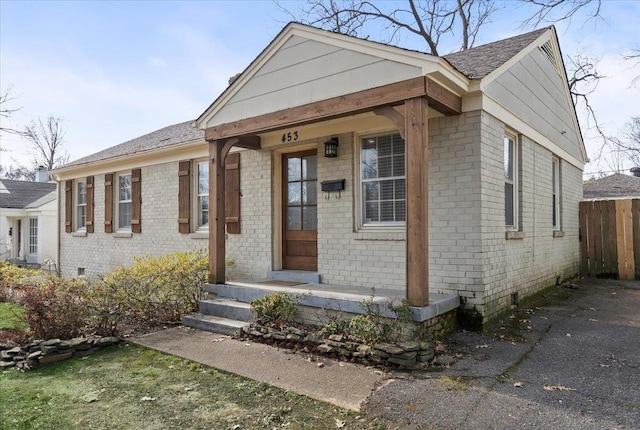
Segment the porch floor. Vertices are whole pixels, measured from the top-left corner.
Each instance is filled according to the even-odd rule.
[[[387,307],[388,303],[399,303],[405,296],[405,290],[378,288],[373,289],[362,286],[352,286],[318,283],[291,282],[287,283],[273,279],[244,279],[240,280],[228,281],[224,284],[234,288],[234,298],[239,301],[249,302],[255,298],[274,292],[283,292],[300,295],[300,304],[311,307],[329,309],[358,314],[363,313],[362,302],[370,300],[377,306],[381,313],[393,317],[392,313]],[[417,322],[422,322],[446,313],[458,308],[460,304],[459,296],[442,294],[429,293],[429,305],[422,307],[411,307],[413,320]],[[219,290],[213,291],[215,285],[210,285],[204,290],[220,294]]]

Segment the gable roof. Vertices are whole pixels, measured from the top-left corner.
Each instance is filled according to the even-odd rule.
[[[188,121],[168,126],[136,138],[68,163],[55,170],[71,167],[78,166],[123,156],[131,155],[170,146],[197,140],[204,140],[204,132],[193,127],[193,120]]]
[[[585,182],[583,186],[583,199],[587,200],[592,199],[600,199],[622,197],[640,197],[640,177],[632,176],[620,173],[616,173],[609,176]]]
[[[474,79],[479,79],[483,78],[501,66],[529,45],[551,27],[547,27],[498,41],[475,47],[462,51],[446,55],[442,57],[446,60],[457,70],[469,78]]]
[[[11,209],[23,209],[51,193],[55,192],[57,185],[56,183],[43,182],[23,181],[0,179],[0,208]],[[43,203],[50,201],[50,199],[46,199]]]

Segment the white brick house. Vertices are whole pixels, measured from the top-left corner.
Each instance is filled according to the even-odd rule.
[[[316,273],[323,283],[369,291],[372,287],[399,291],[415,307],[428,306],[430,293],[455,294],[477,322],[488,322],[519,299],[578,273],[578,203],[582,196],[582,169],[587,158],[571,100],[554,28],[548,28],[443,57],[436,57],[290,23],[193,124],[183,123],[150,134],[57,169],[62,209],[60,263],[63,275],[97,274],[116,264],[127,264],[134,255],[209,247],[213,284],[233,279],[261,279],[288,269]],[[78,225],[77,187],[93,183],[93,211]],[[336,157],[326,157],[326,143],[338,143]],[[328,193],[322,187],[338,187]]]

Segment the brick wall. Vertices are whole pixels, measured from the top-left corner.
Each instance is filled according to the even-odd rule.
[[[578,270],[578,203],[582,195],[582,172],[565,161],[561,161],[562,228],[564,237],[555,237],[552,222],[552,190],[551,179],[552,153],[525,136],[521,136],[520,221],[523,238],[507,240],[505,236],[504,217],[504,181],[503,164],[504,150],[503,141],[505,125],[490,115],[482,112],[482,168],[483,197],[481,201],[482,263],[484,270],[484,299],[482,304],[466,302],[467,308],[471,305],[484,314],[485,322],[511,306],[511,295],[517,292],[520,299],[556,283],[558,277],[562,280],[575,275]]]

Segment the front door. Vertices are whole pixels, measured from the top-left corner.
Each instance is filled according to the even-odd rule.
[[[283,268],[293,270],[317,271],[317,150],[308,151],[283,155]]]

